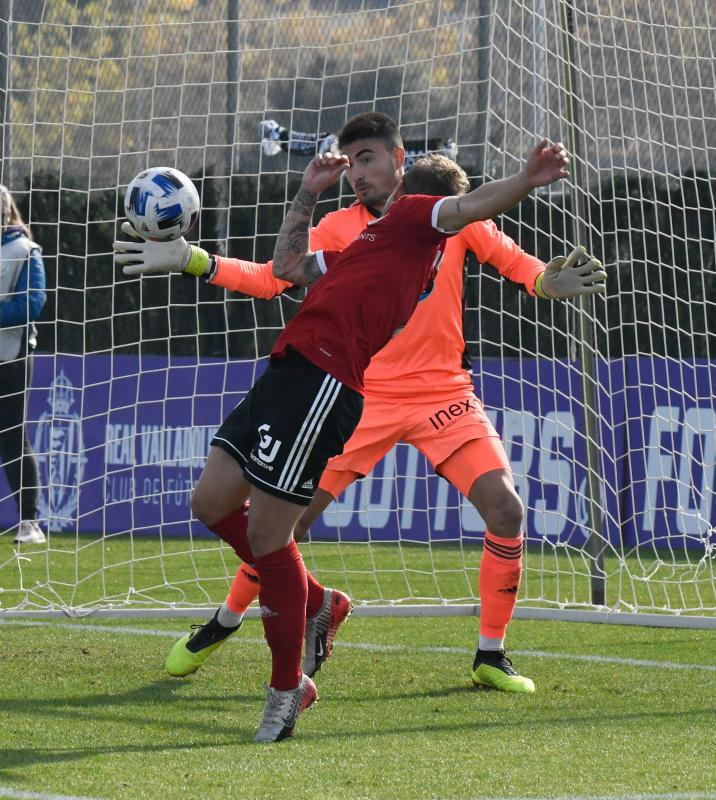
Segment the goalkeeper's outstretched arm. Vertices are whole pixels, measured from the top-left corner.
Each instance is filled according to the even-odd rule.
[[[211,284],[262,299],[270,299],[280,294],[293,284],[273,277],[271,262],[259,263],[209,254],[206,250],[187,243],[183,237],[176,240],[165,242],[150,241],[139,237],[129,223],[122,223],[122,230],[130,239],[114,241],[115,262],[123,268],[124,274],[128,276],[179,273],[205,279]]]
[[[554,258],[546,264],[523,250],[519,245],[489,221],[471,224],[463,230],[462,239],[481,264],[490,263],[502,276],[515,283],[522,284],[528,293],[541,298],[562,300],[576,297],[580,295],[605,294],[607,275],[600,261],[592,256],[581,246],[574,248],[569,255]]]
[[[582,295],[601,294],[606,294],[606,285],[607,275],[601,262],[588,254],[586,248],[578,246],[566,257],[561,256],[553,259],[546,265],[546,269],[536,279],[534,289],[536,294],[540,297],[548,299],[568,299]]]
[[[309,250],[309,236],[312,215],[320,192],[337,181],[349,164],[348,157],[324,153],[316,156],[307,167],[298,193],[280,229],[276,245],[273,264],[258,264],[238,261],[229,266],[198,247],[188,244],[183,237],[169,242],[157,242],[141,239],[128,222],[123,223],[122,230],[131,240],[114,242],[115,262],[122,267],[125,275],[136,275],[181,272],[199,277],[205,276],[213,283],[254,296],[269,299],[275,296],[291,285],[309,285],[322,275],[317,259]]]

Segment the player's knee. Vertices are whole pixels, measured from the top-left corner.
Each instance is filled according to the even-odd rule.
[[[524,506],[516,492],[504,491],[494,497],[489,509],[485,510],[485,521],[490,532],[497,536],[509,538],[518,536],[522,529],[524,514]]]
[[[190,505],[193,516],[208,527],[216,520],[216,506],[211,503],[211,499],[203,492],[196,488],[191,497]]]

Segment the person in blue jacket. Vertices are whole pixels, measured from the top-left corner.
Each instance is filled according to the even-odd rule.
[[[7,188],[0,185],[1,220],[0,259],[0,453],[9,486],[18,506],[20,522],[14,542],[25,544],[41,544],[47,540],[36,519],[38,510],[39,480],[37,463],[25,428],[26,400],[32,372],[32,355],[37,343],[35,323],[45,303],[45,272],[40,248],[33,240],[30,230],[24,222],[15,202]]]

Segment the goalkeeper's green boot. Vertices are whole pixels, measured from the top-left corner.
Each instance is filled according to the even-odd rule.
[[[217,649],[234,633],[238,630],[241,624],[231,627],[224,627],[217,622],[218,610],[213,618],[202,625],[191,625],[192,631],[177,641],[170,650],[166,662],[166,670],[171,676],[182,677],[197,671],[207,658]]]
[[[517,693],[535,693],[535,686],[531,679],[520,675],[514,670],[511,660],[506,657],[503,650],[495,651],[481,650],[477,649],[471,673],[473,684],[477,686],[493,688],[501,691]]]

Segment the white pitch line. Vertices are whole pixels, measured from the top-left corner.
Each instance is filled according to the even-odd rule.
[[[680,792],[678,793],[644,793],[624,795],[569,795],[537,797],[512,797],[502,796],[499,800],[716,800],[716,793],[710,792]],[[14,800],[101,800],[93,797],[60,795],[48,793],[17,790],[8,787],[0,786],[0,798],[10,798]],[[469,798],[469,800],[494,800],[494,797],[488,798]]]
[[[686,663],[583,654],[577,654],[536,650],[528,650],[514,649],[509,654],[539,658],[610,664],[672,670],[697,670],[711,672],[716,672],[716,665]],[[58,623],[50,621],[36,621],[11,618],[6,620],[0,619],[0,625],[16,625],[30,627],[44,627],[102,632],[148,635],[174,639],[185,635],[186,631],[165,630],[132,626],[119,626],[77,623]],[[404,645],[354,642],[339,642],[334,645],[342,648],[375,652],[388,652],[433,653],[467,655],[474,655],[474,649],[457,647],[437,646],[409,647]],[[230,640],[237,643],[264,645],[266,640],[239,636]],[[573,800],[583,800],[577,797]]]
[[[93,798],[81,796],[76,796],[60,795],[51,793],[35,792],[14,789],[6,786],[0,786],[0,798],[10,798],[20,800],[99,800],[99,798]]]
[[[510,797],[504,796],[499,800],[716,800],[716,793],[708,792],[681,792],[679,793],[644,793],[624,795],[569,795],[542,797]],[[16,790],[9,787],[0,786],[0,797],[16,800],[99,800],[101,799],[82,796],[72,796],[30,791]],[[494,800],[494,798],[469,798],[469,800]]]
[[[544,797],[513,797],[501,796],[498,800],[716,800],[716,792],[679,792],[677,793],[646,793],[610,795],[567,795]],[[470,798],[464,800],[494,800],[494,798]]]

